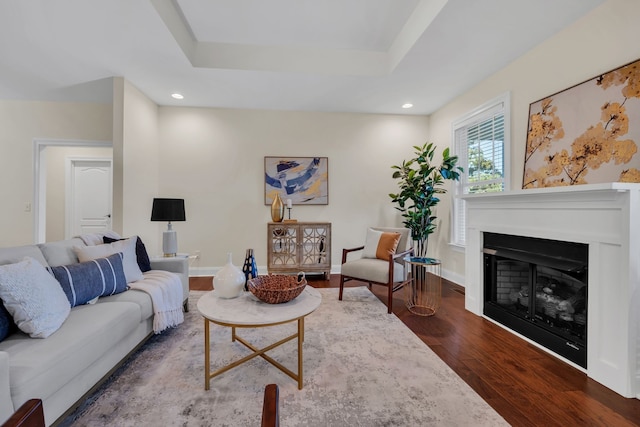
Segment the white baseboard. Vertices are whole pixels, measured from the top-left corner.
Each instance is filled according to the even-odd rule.
[[[189,277],[200,277],[215,276],[217,273],[223,266],[217,266],[213,267],[189,267]],[[267,266],[258,266],[258,275],[264,275],[268,274]],[[335,273],[334,272],[332,267],[331,274]],[[339,274],[339,266],[338,268],[337,274]],[[240,268],[242,266],[237,266]]]
[[[213,267],[209,266],[210,267],[189,267],[189,277],[200,277],[215,276],[218,272],[224,266],[217,266]],[[267,275],[267,270],[266,266],[258,266],[258,275]],[[239,265],[238,268],[242,268]]]
[[[461,275],[457,273],[444,269],[442,269],[442,276],[443,278],[460,286],[465,287],[465,279],[464,275]]]
[[[215,267],[190,267],[189,272],[189,277],[202,277],[215,276],[222,266],[217,266]],[[463,287],[464,287],[465,279],[463,275],[444,269],[442,269],[442,276],[443,278]],[[332,265],[331,270],[331,274],[340,274],[341,265]],[[267,266],[258,266],[258,273],[261,275],[267,275]]]

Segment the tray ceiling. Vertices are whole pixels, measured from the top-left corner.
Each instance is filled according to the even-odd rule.
[[[0,1],[0,99],[111,102],[111,77],[121,75],[160,105],[312,111],[429,114],[601,4],[604,0],[540,0],[535,2],[506,0],[279,0],[29,0]],[[173,92],[181,92],[185,98],[179,101],[170,98]],[[400,108],[405,101],[415,104],[411,111]]]

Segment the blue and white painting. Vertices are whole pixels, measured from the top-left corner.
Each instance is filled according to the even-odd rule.
[[[328,204],[328,157],[265,157],[265,204],[270,205],[278,192],[284,203],[289,199],[294,205],[309,204],[317,204],[324,205]]]

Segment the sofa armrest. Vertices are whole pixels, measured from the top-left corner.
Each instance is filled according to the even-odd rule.
[[[150,261],[151,268],[154,270],[162,270],[172,272],[178,274],[181,280],[183,288],[183,299],[185,303],[184,307],[186,312],[188,309],[189,283],[189,261],[187,257],[178,256],[180,257],[165,257],[151,258]]]
[[[172,272],[180,274],[183,274],[188,277],[189,271],[189,265],[188,258],[184,257],[160,257],[156,258],[151,258],[150,260],[151,268],[155,270],[163,270]]]
[[[15,411],[10,392],[9,363],[9,357],[8,353],[0,351],[0,423],[2,423],[9,419]]]

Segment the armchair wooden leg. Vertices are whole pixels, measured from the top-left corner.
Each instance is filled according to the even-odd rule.
[[[265,387],[262,420],[261,427],[279,427],[279,387],[275,384],[269,384]]]
[[[393,283],[392,283],[388,285],[388,312],[389,314],[392,313],[393,295]]]
[[[344,277],[341,273],[340,278],[339,295],[339,300],[342,301],[344,284]]]

